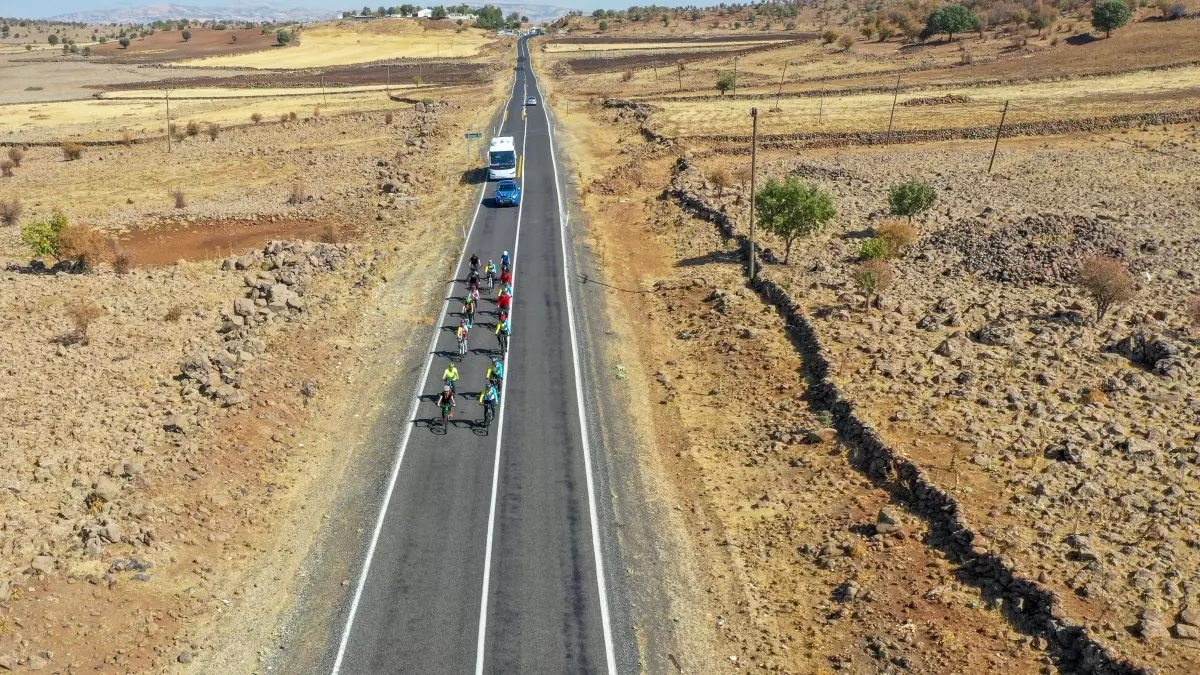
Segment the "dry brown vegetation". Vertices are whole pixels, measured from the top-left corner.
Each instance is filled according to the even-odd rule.
[[[60,259],[74,261],[85,270],[91,270],[107,258],[111,248],[108,238],[101,232],[89,226],[80,224],[70,224],[58,233],[58,255]]]
[[[194,120],[186,122],[185,128],[187,137],[197,137],[201,131],[201,127],[200,123]]]
[[[1100,322],[1112,307],[1127,302],[1133,298],[1136,288],[1135,281],[1120,261],[1104,256],[1087,256],[1081,261],[1076,276],[1075,282],[1092,300],[1095,306],[1096,321]]]
[[[104,311],[89,300],[76,300],[68,306],[67,313],[74,327],[73,341],[83,346],[88,346],[90,342],[90,336],[89,329],[95,319],[105,315]]]
[[[177,304],[170,307],[164,316],[164,321],[173,323],[177,323],[182,317],[184,310],[183,306]]]
[[[301,181],[297,181],[292,184],[287,201],[288,205],[297,205],[301,204],[307,200],[309,196],[306,185]]]
[[[917,241],[919,234],[915,226],[906,220],[887,220],[875,227],[876,235],[886,243],[890,256],[899,257]]]
[[[14,226],[19,222],[23,209],[21,201],[15,197],[13,198],[0,200],[0,222],[7,226]]]
[[[72,141],[66,141],[61,144],[61,151],[65,160],[70,161],[78,160],[82,158],[85,149],[83,145]]]
[[[182,209],[187,206],[186,193],[180,188],[175,188],[170,193],[174,204],[174,208],[178,209]]]
[[[7,156],[14,166],[20,167],[25,155],[25,153],[23,149],[16,147],[10,147],[7,152]]]
[[[205,130],[211,141],[215,141],[220,135],[222,128],[219,123],[211,122],[207,122]]]
[[[253,123],[257,124],[261,122],[263,118],[262,114],[258,112],[254,112],[251,116],[251,119]]]
[[[5,177],[12,177],[15,164],[11,160],[5,159],[0,161],[0,176]]]
[[[118,247],[113,251],[112,262],[114,272],[119,275],[124,275],[129,273],[134,268],[136,261],[136,257],[134,253],[127,249]]]

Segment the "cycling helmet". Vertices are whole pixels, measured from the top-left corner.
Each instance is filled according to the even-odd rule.
[[[451,391],[451,387],[449,385],[445,385],[443,389],[444,392],[448,392]]]
[[[507,256],[509,255],[508,251],[505,250],[503,253],[503,256]]]

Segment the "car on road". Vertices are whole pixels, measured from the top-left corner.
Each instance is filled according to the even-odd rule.
[[[498,183],[494,199],[495,206],[516,206],[520,204],[521,194],[520,188],[516,181],[512,180],[503,180]]]
[[[525,104],[528,106],[537,106],[538,102],[536,97],[531,96],[526,99]]]

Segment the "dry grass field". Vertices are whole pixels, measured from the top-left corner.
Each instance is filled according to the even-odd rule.
[[[322,91],[309,85],[314,71],[256,71],[253,81],[230,80],[237,71],[139,69],[102,57],[48,58],[15,64],[21,86],[0,108],[0,328],[6,337],[0,356],[0,572],[0,671],[268,672],[279,617],[289,602],[336,480],[357,460],[382,399],[434,315],[435,281],[446,276],[462,214],[478,193],[464,177],[478,162],[462,152],[462,133],[488,126],[512,82],[499,50],[463,69],[443,61],[438,72],[460,75],[453,86],[421,87],[415,103],[390,100],[372,73],[354,73],[360,85]],[[230,349],[241,353],[233,398],[218,400],[178,377],[188,359]],[[246,274],[261,274],[290,284],[293,304],[247,318],[232,313],[233,302],[247,299]],[[143,80],[186,73],[170,105],[178,136],[167,151],[164,100],[137,98],[159,90],[140,88],[93,98],[98,88]],[[35,83],[66,72],[71,83],[46,94],[65,97],[82,88],[83,100],[39,101]],[[44,233],[52,248],[34,250],[29,243],[32,232]],[[55,416],[43,412],[52,398],[63,403]],[[70,225],[55,233],[58,214]],[[391,85],[408,95],[414,84]]]
[[[797,178],[831,195],[837,215],[813,236],[799,239],[786,266],[783,241],[760,227],[761,275],[791,294],[831,363],[830,377],[884,441],[959,504],[978,547],[1055,595],[1058,612],[1124,660],[1165,673],[1197,673],[1194,571],[1200,473],[1192,456],[1197,418],[1187,407],[1200,388],[1191,366],[1196,350],[1194,242],[1200,234],[1200,137],[1195,123],[1129,125],[1101,132],[1004,138],[989,176],[990,139],[862,147],[856,138],[888,129],[897,71],[902,73],[893,128],[898,131],[995,125],[1007,100],[1007,125],[1200,109],[1200,33],[1195,20],[1137,20],[1106,38],[1086,40],[1087,20],[1073,16],[1016,49],[1006,26],[947,42],[866,41],[855,28],[856,9],[822,24],[856,35],[849,51],[810,40],[738,59],[738,89],[722,99],[714,84],[735,66],[728,55],[699,56],[669,28],[611,22],[608,39],[639,34],[658,60],[584,73],[571,71],[572,43],[549,37],[534,59],[558,118],[590,245],[613,285],[646,292],[607,295],[615,354],[631,381],[632,413],[648,431],[638,451],[662,498],[683,515],[662,527],[678,534],[699,600],[682,592],[668,603],[690,663],[647,654],[648,670],[706,666],[713,673],[757,668],[797,673],[888,672],[898,663],[908,672],[1077,672],[1083,666],[961,565],[906,495],[902,480],[863,462],[851,435],[821,428],[839,423],[812,394],[812,357],[743,279],[743,256],[713,225],[726,219],[743,235],[748,229],[749,159],[745,141],[711,141],[710,135],[750,136],[749,108],[758,107],[760,135],[840,133],[848,146],[758,150],[758,180]],[[890,187],[908,179],[929,183],[937,194],[933,209],[915,221],[915,244],[883,262],[888,282],[871,308],[860,284],[863,242],[883,232]],[[1103,321],[1092,321],[1092,300],[1073,283],[1082,255],[1101,249],[1134,272],[1135,296]],[[1153,335],[1187,366],[1169,372],[1116,345]],[[703,15],[705,27],[745,17]],[[688,55],[682,72],[670,57]]]
[[[461,31],[431,28],[422,23],[404,20],[387,20],[368,22],[339,22],[324,24],[304,30],[299,44],[292,47],[245,54],[186,60],[180,65],[283,69],[319,67],[361,63],[397,58],[455,58],[474,57],[495,40],[487,31],[472,28]]]

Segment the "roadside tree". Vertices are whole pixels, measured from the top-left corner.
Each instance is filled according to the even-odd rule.
[[[719,74],[716,84],[716,88],[720,91],[722,96],[727,91],[736,87],[736,81],[732,72]]]
[[[761,226],[785,241],[785,266],[790,260],[790,252],[796,238],[811,236],[836,215],[836,209],[832,197],[815,185],[802,182],[794,178],[784,180],[770,179],[754,199]]]
[[[949,41],[953,41],[953,34],[977,30],[978,20],[974,12],[962,5],[951,4],[939,7],[932,12],[927,20],[926,31],[932,35],[946,32]]]
[[[891,188],[889,196],[889,204],[892,215],[907,217],[911,223],[912,218],[930,209],[936,200],[936,192],[932,186],[926,183],[918,181],[911,181],[895,185]]]
[[[1095,29],[1105,31],[1106,38],[1111,36],[1111,32],[1122,27],[1127,24],[1131,17],[1130,7],[1122,0],[1099,0],[1093,9],[1092,18],[1092,24]]]

